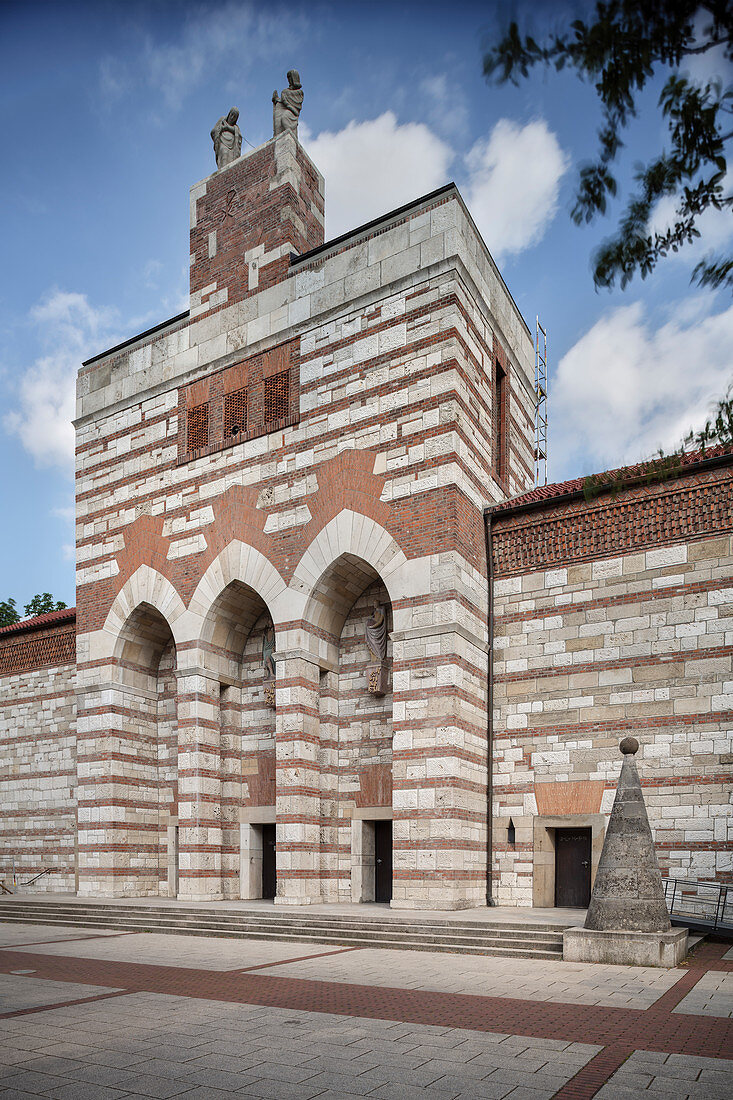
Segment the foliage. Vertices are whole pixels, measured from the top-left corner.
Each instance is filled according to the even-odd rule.
[[[699,87],[679,72],[686,59],[722,46],[725,58],[733,61],[733,9],[727,0],[597,0],[592,21],[575,20],[566,32],[551,34],[543,45],[512,22],[501,41],[484,55],[484,72],[488,80],[519,82],[537,63],[560,70],[572,67],[582,79],[592,82],[603,108],[597,159],[581,167],[572,218],[579,224],[605,214],[619,187],[611,168],[624,144],[620,134],[637,115],[637,101],[648,82],[664,69],[672,70],[662,89],[658,103],[668,130],[669,146],[635,171],[638,191],[630,196],[615,235],[603,243],[594,256],[594,281],[597,287],[626,286],[636,270],[645,278],[661,259],[701,236],[697,223],[704,211],[733,209],[733,195],[726,193],[726,143],[732,137],[733,89],[713,80]],[[733,286],[733,258],[708,256],[695,267],[692,278],[701,286]],[[675,224],[663,233],[649,230],[650,218],[658,201],[671,196],[676,202]]]
[[[29,604],[25,605],[25,617],[35,617],[39,615],[58,610],[65,609],[67,605],[61,601],[55,601],[52,595],[48,591],[33,597]]]
[[[0,602],[0,627],[12,625],[18,622],[20,617],[16,609],[16,602],[14,598],[10,598]]]
[[[733,383],[728,389],[724,398],[719,401],[712,416],[708,419],[703,427],[696,432],[692,430],[686,436],[681,449],[686,450],[699,450],[704,455],[708,447],[722,445],[729,446],[733,445]]]

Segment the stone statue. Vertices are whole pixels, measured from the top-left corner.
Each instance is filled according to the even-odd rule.
[[[239,113],[237,107],[232,107],[226,117],[221,117],[217,122],[211,132],[217,165],[217,169],[221,169],[241,156],[242,140],[242,133],[237,124]]]
[[[387,620],[385,608],[375,604],[373,613],[366,623],[366,642],[375,659],[381,663],[385,661],[387,649]]]
[[[273,623],[271,621],[266,628],[263,637],[262,649],[264,680],[271,680],[275,679],[275,661],[274,657],[275,639],[275,632]]]
[[[304,95],[301,84],[298,70],[290,70],[287,74],[289,86],[278,96],[276,89],[273,93],[273,125],[274,137],[284,133],[291,133],[297,138],[297,131],[299,115],[302,107]]]

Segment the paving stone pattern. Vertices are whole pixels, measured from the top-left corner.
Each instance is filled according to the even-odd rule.
[[[728,1100],[733,1093],[733,1075],[729,1064],[716,1059],[676,1054],[662,1054],[652,1051],[640,1050],[634,1052],[623,1065],[597,1094],[598,1100],[629,1100],[647,1092],[653,1095],[663,1094],[678,1100]]]
[[[446,1098],[520,1096],[519,1086],[532,1086],[532,1096],[548,1098],[597,1052],[594,1046],[438,1027],[422,1026],[245,1005],[222,1005],[190,998],[140,993],[120,999],[57,1010],[30,1024],[19,1019],[6,1023],[2,1056],[11,1055],[2,1080],[3,1088],[66,1097],[84,1083],[96,1090],[76,1094],[102,1097],[123,1095],[209,1097],[230,1093],[254,1097],[299,1098],[349,1096]]]
[[[613,966],[601,967],[591,964],[555,962],[549,972],[532,960],[377,949],[348,950],[265,941],[210,939],[202,937],[176,936],[175,966],[221,971],[266,966],[269,975],[303,979],[475,995],[487,995],[542,1001],[647,1008],[679,980],[682,970]],[[170,936],[161,934],[135,934],[122,937],[104,937],[28,947],[28,952],[82,958],[167,965],[171,958]]]
[[[611,966],[557,962],[548,967],[538,966],[535,960],[492,957],[475,957],[433,954],[427,960],[422,953],[393,950],[366,949],[334,957],[314,957],[297,965],[299,978],[392,986],[484,996],[489,992],[493,996],[568,1003],[646,1008],[677,982],[682,972],[654,968]],[[288,976],[293,969],[286,964],[268,968],[269,974]]]
[[[676,1098],[730,1097],[733,1024],[721,1014],[685,1012],[686,1002],[723,1000],[733,962],[724,960],[725,945],[701,945],[687,967],[668,973],[628,968],[356,949],[329,953],[292,944],[289,964],[286,946],[165,936],[90,936],[85,940],[54,942],[57,930],[47,929],[48,945],[24,946],[21,936],[6,936],[0,931],[0,1015],[0,1098],[41,1096],[73,1100],[184,1096],[188,1100],[234,1096],[281,1100],[345,1100],[362,1095],[382,1100],[545,1100],[588,1100],[597,1095],[605,1100],[663,1092]],[[610,1001],[616,988],[622,1003]],[[518,980],[511,988],[510,968]]]
[[[733,974],[711,970],[702,976],[700,980],[694,988],[677,1007],[674,1011],[690,1014],[708,1015],[722,1017],[733,1018]]]

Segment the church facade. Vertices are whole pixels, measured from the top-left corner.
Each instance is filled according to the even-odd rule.
[[[394,908],[455,909],[484,905],[583,904],[595,871],[618,772],[618,738],[633,731],[642,743],[639,762],[662,871],[680,877],[729,882],[733,740],[733,456],[717,452],[688,461],[673,477],[650,484],[630,472],[621,485],[588,501],[579,482],[534,489],[534,340],[453,184],[324,244],[324,181],[291,130],[233,160],[190,189],[190,310],[84,363],[79,373],[77,413],[77,607],[0,630],[3,868],[21,880],[48,868],[34,888],[98,897],[163,895],[195,900],[274,897],[275,905],[389,900]]]

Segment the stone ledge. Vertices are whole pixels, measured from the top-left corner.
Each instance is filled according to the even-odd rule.
[[[687,955],[687,929],[677,929],[658,933],[631,931],[599,931],[576,926],[563,932],[563,960],[567,961],[671,968],[680,964]]]

